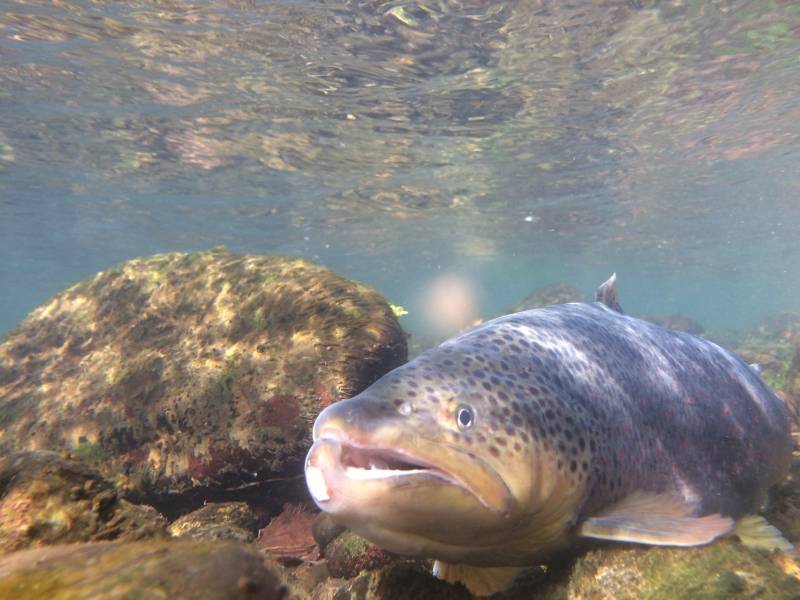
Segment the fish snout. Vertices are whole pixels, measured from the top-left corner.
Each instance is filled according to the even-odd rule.
[[[340,439],[346,437],[360,437],[374,430],[376,426],[390,419],[399,417],[397,410],[391,405],[374,397],[358,395],[352,398],[334,403],[323,410],[316,419],[313,428],[313,440],[316,441],[324,437]]]

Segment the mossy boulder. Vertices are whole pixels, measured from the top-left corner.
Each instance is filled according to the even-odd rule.
[[[312,597],[319,600],[472,600],[473,596],[460,584],[454,585],[435,578],[419,565],[405,563],[391,565],[379,570],[365,571],[351,580],[331,579],[319,584],[315,590]]]
[[[128,599],[133,598],[183,598],[197,600],[279,600],[288,596],[288,590],[278,574],[267,566],[257,550],[244,544],[230,542],[163,541],[114,542],[59,546],[19,552],[0,559],[0,598],[13,598],[17,600],[69,600],[80,598]]]
[[[734,343],[734,350],[748,362],[758,364],[761,369],[763,378],[776,391],[785,393],[794,398],[800,398],[800,313],[785,312],[770,317],[762,321],[751,331],[745,333]]]
[[[274,476],[299,473],[310,439],[310,424],[324,406],[352,395],[406,359],[406,339],[390,307],[379,293],[302,259],[266,256],[239,256],[217,248],[209,252],[164,254],[130,261],[69,288],[32,312],[0,345],[0,451],[68,450],[94,465],[135,498],[153,501],[198,489],[218,490],[255,483]]]
[[[581,598],[596,600],[634,600],[645,598],[652,600],[670,600],[681,598],[716,600],[755,598],[788,600],[800,596],[800,581],[787,573],[775,557],[746,548],[734,540],[723,540],[704,547],[694,548],[638,547],[609,546],[589,552],[578,559],[568,572],[555,574],[555,578],[567,575],[564,585],[538,584],[542,599]],[[504,600],[527,597],[522,590],[512,591]]]
[[[330,573],[335,577],[351,578],[366,570],[373,570],[403,560],[394,557],[368,541],[352,532],[347,530],[328,543],[325,549],[325,555]]]
[[[125,539],[138,539],[152,537],[165,537],[166,520],[152,507],[134,505],[118,497],[110,482],[102,478],[96,470],[52,452],[27,452],[11,455],[0,459],[0,554],[37,546],[96,540]]]
[[[695,335],[703,335],[706,329],[697,321],[686,316],[677,314],[672,315],[646,315],[640,318],[658,325],[673,330],[686,332]]]
[[[213,540],[231,539],[249,543],[255,539],[258,529],[258,518],[245,502],[226,502],[224,503],[208,503],[201,508],[181,516],[169,525],[168,531],[173,537]]]
[[[559,304],[574,302],[585,302],[586,298],[585,294],[575,287],[571,285],[563,283],[550,284],[536,290],[524,298],[524,299],[500,314],[502,315]]]

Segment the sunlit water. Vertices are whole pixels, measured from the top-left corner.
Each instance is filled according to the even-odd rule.
[[[800,4],[789,1],[678,1],[362,2],[3,1],[0,12],[0,332],[13,326],[39,302],[77,280],[125,259],[164,251],[202,249],[222,244],[237,252],[302,255],[376,287],[411,312],[402,322],[409,330],[423,332],[421,291],[439,273],[453,271],[473,277],[480,289],[483,315],[501,311],[544,283],[569,282],[590,293],[611,271],[619,272],[622,304],[630,313],[684,313],[713,328],[742,328],[777,310],[800,309]]]

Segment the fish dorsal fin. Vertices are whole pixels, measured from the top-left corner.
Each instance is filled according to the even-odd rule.
[[[577,533],[583,537],[666,546],[694,546],[706,544],[733,531],[735,521],[719,514],[713,514],[700,517],[693,516],[694,507],[668,494],[655,494],[638,492],[627,497],[598,516],[589,518],[580,525]]]
[[[479,597],[487,596],[506,589],[510,587],[517,575],[528,567],[476,567],[471,565],[453,564],[436,560],[433,567],[433,575],[440,579],[453,583],[460,582],[474,595]]]
[[[603,304],[616,312],[623,313],[623,311],[617,300],[616,279],[616,273],[614,273],[596,290],[595,301]]]
[[[771,551],[776,549],[784,552],[794,550],[794,546],[787,540],[786,540],[778,529],[768,523],[763,517],[756,515],[747,515],[737,521],[734,533],[746,547],[764,549]]]

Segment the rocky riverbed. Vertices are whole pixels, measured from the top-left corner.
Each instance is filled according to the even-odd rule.
[[[160,597],[193,598],[313,598],[317,600],[431,598],[470,599],[465,588],[432,578],[430,562],[393,556],[330,521],[313,508],[302,477],[302,461],[310,442],[310,425],[322,407],[356,393],[406,359],[406,337],[387,301],[376,291],[297,258],[234,255],[221,248],[206,252],[162,255],[133,260],[73,286],[35,309],[0,345],[0,597],[29,599]],[[547,598],[800,598],[800,560],[797,553],[771,553],[747,549],[732,538],[702,548],[682,549],[597,544],[559,563],[533,568],[496,599]],[[785,400],[797,423],[800,394],[800,313],[773,316],[752,331],[720,334],[726,344],[762,367],[765,378]],[[765,515],[795,543],[800,541],[800,448],[790,477],[775,493]],[[555,286],[532,294],[520,307],[579,297],[570,286]],[[667,326],[703,328],[682,317],[659,317]]]

